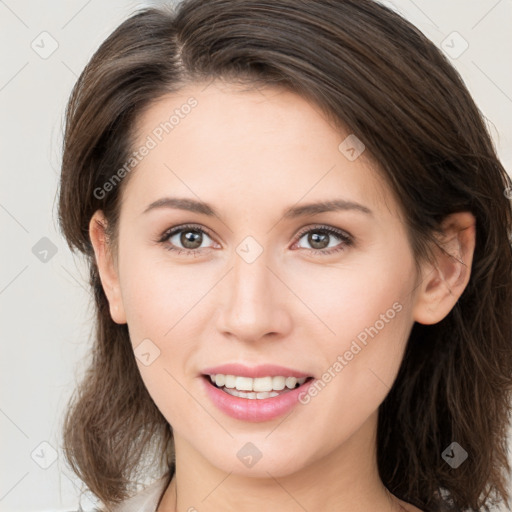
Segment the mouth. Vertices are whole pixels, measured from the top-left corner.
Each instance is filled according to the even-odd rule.
[[[199,376],[202,381],[205,393],[213,405],[224,414],[241,421],[252,422],[262,422],[274,420],[289,413],[300,404],[304,404],[300,398],[308,392],[309,386],[313,385],[315,377],[298,370],[272,364],[262,364],[255,366],[247,366],[237,362],[202,369]],[[303,409],[303,415],[312,409]]]
[[[244,376],[218,373],[219,374],[204,374],[203,377],[209,385],[214,387],[229,395],[239,398],[251,400],[263,400],[271,398],[275,398],[290,392],[299,388],[311,381],[314,377],[302,377],[284,376],[278,375],[253,378]]]

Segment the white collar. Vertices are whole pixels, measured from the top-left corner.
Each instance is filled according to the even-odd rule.
[[[167,474],[151,484],[136,495],[113,508],[113,512],[156,512],[157,506],[164,491],[169,478]]]

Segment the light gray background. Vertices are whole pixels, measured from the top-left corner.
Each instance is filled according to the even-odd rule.
[[[124,1],[75,0],[71,1],[0,0],[0,38],[2,53],[0,70],[1,146],[0,222],[1,230],[0,301],[1,348],[0,365],[1,388],[0,401],[0,511],[56,511],[77,510],[79,481],[65,465],[60,446],[60,425],[63,408],[84,365],[80,363],[90,340],[92,313],[87,286],[87,273],[80,259],[73,258],[56,227],[56,196],[59,174],[64,107],[75,80],[94,51],[116,26],[144,2]],[[501,158],[509,173],[512,165],[512,72],[509,59],[512,54],[512,0],[494,0],[395,0],[384,4],[391,5],[414,23],[439,46],[452,53],[452,61],[463,77],[481,110],[487,118]],[[55,255],[49,252],[44,263],[32,250],[46,236],[55,247]],[[51,44],[59,46],[50,56]]]

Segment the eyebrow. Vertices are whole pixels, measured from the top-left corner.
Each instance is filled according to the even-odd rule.
[[[283,214],[284,219],[291,219],[310,215],[314,215],[327,212],[340,211],[354,211],[373,216],[373,212],[367,207],[355,202],[341,199],[309,203],[298,206],[293,206],[286,209]],[[144,214],[155,209],[167,208],[184,210],[209,216],[221,218],[215,208],[207,203],[193,199],[183,198],[164,197],[153,202],[142,212]]]

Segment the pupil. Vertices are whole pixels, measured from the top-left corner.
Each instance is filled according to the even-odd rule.
[[[324,248],[328,246],[328,239],[329,235],[325,233],[319,235],[318,233],[314,233],[309,235],[309,243],[316,249],[320,249]]]
[[[196,249],[201,245],[202,241],[202,233],[195,231],[186,231],[181,234],[181,239],[180,241],[185,248],[190,249]]]

